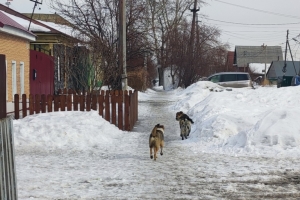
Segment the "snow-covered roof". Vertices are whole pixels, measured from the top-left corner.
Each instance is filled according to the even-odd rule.
[[[27,39],[31,41],[35,41],[36,39],[34,34],[26,29],[15,16],[9,14],[3,11],[0,11],[0,27],[1,27],[0,31],[10,34]]]
[[[29,24],[30,22],[29,21],[16,16],[10,14],[2,11],[5,15],[12,19],[22,26],[24,28],[27,30],[28,30]],[[31,22],[29,31],[37,31],[50,32],[50,29],[44,27],[36,24],[33,22]]]
[[[266,72],[267,72],[271,64],[269,63],[264,64],[266,63],[249,63],[249,68],[253,73],[260,74],[264,74],[265,66],[266,68]]]
[[[74,36],[73,32],[74,33],[72,28],[68,26],[54,23],[52,22],[47,22],[40,20],[36,20],[39,21],[41,23],[45,24],[45,25],[50,27],[63,33],[69,36],[75,37]]]

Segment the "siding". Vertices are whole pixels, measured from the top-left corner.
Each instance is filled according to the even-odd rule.
[[[7,65],[7,84],[8,102],[9,102],[13,101],[12,86],[12,61],[16,61],[17,92],[21,95],[20,92],[21,85],[20,80],[20,62],[24,62],[24,91],[27,95],[28,97],[30,88],[29,85],[29,78],[30,60],[29,43],[30,42],[25,39],[11,35],[1,32],[0,33],[0,54],[2,54],[6,55]]]

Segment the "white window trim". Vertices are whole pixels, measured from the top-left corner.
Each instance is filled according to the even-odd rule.
[[[24,94],[25,84],[24,70],[25,66],[24,62],[20,62],[20,95]]]
[[[12,61],[11,65],[12,67],[12,99],[14,99],[14,96],[17,92],[17,70],[16,61]]]

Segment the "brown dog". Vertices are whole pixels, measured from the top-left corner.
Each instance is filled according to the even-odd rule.
[[[157,124],[153,129],[150,135],[149,140],[150,156],[151,160],[153,158],[153,154],[152,149],[154,149],[154,160],[156,160],[157,156],[158,155],[156,155],[160,148],[161,151],[160,154],[163,155],[164,137],[164,126],[159,124]]]

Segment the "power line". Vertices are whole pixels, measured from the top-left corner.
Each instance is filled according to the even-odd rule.
[[[215,1],[226,4],[242,8],[255,11],[260,12],[266,13],[268,14],[272,14],[278,16],[282,16],[291,18],[300,19],[300,17],[289,15],[277,13],[263,10],[252,8],[244,6],[239,5],[226,2],[219,0],[215,0]]]
[[[251,26],[255,25],[262,26],[260,25],[268,26],[272,26],[277,25],[275,26],[282,25],[289,25],[296,24],[300,24],[300,22],[292,23],[275,24],[248,24],[244,23],[230,22],[219,20],[211,19],[206,17],[202,17],[208,20],[220,22],[225,23],[233,24],[244,25]]]

